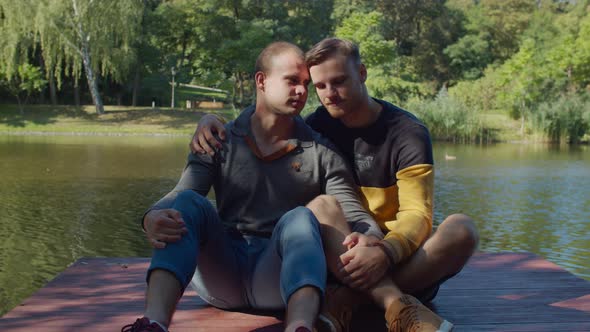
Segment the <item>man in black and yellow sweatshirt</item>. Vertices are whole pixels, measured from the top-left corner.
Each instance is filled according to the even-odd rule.
[[[334,143],[354,170],[355,180],[365,207],[378,222],[385,234],[382,240],[366,234],[341,232],[331,234],[330,238],[323,237],[324,246],[341,242],[341,254],[337,259],[327,256],[327,263],[331,271],[343,284],[370,295],[374,302],[384,309],[389,330],[436,331],[452,330],[452,324],[442,320],[421,304],[434,298],[441,283],[461,270],[477,246],[478,237],[473,221],[467,215],[455,214],[447,217],[432,235],[434,170],[431,140],[427,128],[413,115],[385,101],[373,98],[369,95],[366,87],[367,71],[361,61],[358,48],[349,41],[329,37],[315,45],[306,53],[306,60],[314,86],[322,105],[305,120],[309,125]],[[327,291],[327,299],[320,319],[324,320],[327,331],[342,331],[348,329],[347,312],[354,308],[354,301],[350,301],[350,289],[343,287],[333,287]],[[213,116],[202,120],[191,145],[194,152],[213,152],[206,142],[216,146],[219,142],[211,139],[211,130],[223,135],[223,129]],[[338,223],[343,216],[334,201],[326,200],[311,209],[322,224]]]

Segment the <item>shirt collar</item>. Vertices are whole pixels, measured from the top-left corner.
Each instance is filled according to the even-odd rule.
[[[306,124],[300,115],[294,117],[295,123],[295,128],[293,137],[289,139],[289,143],[305,148],[311,147],[313,145],[314,137],[312,129]],[[251,130],[251,117],[255,110],[255,106],[251,105],[242,111],[236,119],[231,129],[231,133],[239,137],[247,137],[245,136],[253,137]]]

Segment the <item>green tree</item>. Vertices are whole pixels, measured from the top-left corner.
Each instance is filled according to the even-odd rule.
[[[60,81],[62,72],[68,73],[73,76],[76,82],[83,69],[85,74],[96,111],[100,114],[104,112],[103,102],[98,87],[98,74],[107,75],[112,75],[116,81],[122,81],[135,61],[135,50],[131,48],[132,42],[138,33],[142,17],[142,2],[138,0],[119,1],[115,0],[38,0],[36,25],[44,58],[51,75],[55,76]]]
[[[572,48],[569,50],[573,53],[572,60],[573,73],[571,73],[573,82],[582,88],[587,87],[590,83],[590,11],[582,19],[580,22],[580,28]],[[588,6],[589,10],[590,6]]]
[[[254,97],[254,91],[252,79],[251,80],[254,69],[254,63],[258,54],[262,51],[263,48],[273,40],[273,30],[276,29],[276,22],[268,20],[253,20],[249,22],[240,20],[237,25],[239,33],[239,37],[224,41],[218,51],[218,58],[221,62],[222,67],[225,72],[229,74],[234,83],[233,90],[234,102],[241,106],[251,103]]]
[[[21,115],[24,114],[24,107],[28,102],[29,98],[33,92],[40,92],[45,86],[47,82],[44,78],[40,68],[27,63],[18,66],[16,75],[10,75],[5,72],[3,77],[0,81],[17,100]]]
[[[462,12],[466,18],[464,23],[467,34],[459,42],[458,48],[466,50],[480,60],[488,60],[488,63],[497,62],[502,62],[514,54],[519,48],[521,35],[528,27],[532,16],[536,10],[535,1],[529,0],[506,0],[502,1],[490,0],[480,0],[476,1],[466,0],[450,0],[448,6]],[[484,50],[490,53],[481,59]],[[476,68],[486,67],[479,63]],[[459,58],[456,53],[454,59]],[[468,68],[474,68],[471,64]]]
[[[343,20],[340,26],[336,27],[335,34],[338,37],[350,40],[354,42],[359,46],[363,62],[369,67],[382,65],[395,62],[396,58],[396,49],[393,41],[387,40],[383,36],[385,25],[383,14],[375,11],[367,13],[354,13]]]
[[[498,82],[500,81],[498,71],[488,67],[484,72],[483,76],[475,80],[466,80],[460,81],[455,85],[449,88],[448,92],[451,97],[463,104],[467,107],[480,113],[489,111],[498,108],[497,104],[498,96],[501,89]]]
[[[460,79],[473,80],[482,76],[485,69],[492,59],[492,55],[490,51],[490,45],[486,40],[476,35],[466,35],[453,44],[445,48],[443,52],[450,60],[450,67],[452,72],[452,76]]]
[[[29,23],[34,20],[35,14],[30,8],[34,5],[34,1],[30,0],[17,1],[5,0],[0,0],[0,34],[1,38],[0,47],[0,64],[3,69],[3,74],[8,78],[18,74],[18,69],[21,64],[28,63],[30,55],[35,44],[35,34],[34,27]]]
[[[335,27],[341,26],[344,20],[350,16],[354,13],[368,13],[372,11],[376,10],[374,1],[358,0],[334,0],[332,6],[331,18]]]
[[[448,61],[442,52],[446,46],[456,41],[462,34],[462,17],[461,13],[445,5],[443,1],[429,0],[375,0],[376,10],[384,15],[385,25],[384,38],[395,42],[398,54],[405,63],[404,67],[409,68],[412,74],[416,75],[420,80],[437,82],[433,93],[449,79],[449,72]]]
[[[509,108],[514,116],[521,119],[521,135],[525,135],[525,125],[528,113],[534,110],[541,101],[543,96],[542,85],[544,77],[542,69],[545,65],[544,59],[536,52],[535,41],[531,39],[526,39],[523,43],[518,53],[507,61],[499,68],[500,76],[500,86],[503,88],[499,95],[504,105]]]
[[[335,34],[338,37],[350,40],[357,44],[360,49],[362,61],[367,67],[369,79],[367,82],[367,86],[373,96],[380,98],[386,98],[394,102],[399,103],[406,101],[412,96],[416,96],[421,94],[420,85],[413,82],[404,80],[400,75],[402,71],[400,64],[400,59],[396,51],[396,47],[394,42],[390,40],[386,40],[383,35],[386,23],[382,14],[376,11],[367,13],[357,12],[351,14],[341,22],[340,26],[336,27]]]

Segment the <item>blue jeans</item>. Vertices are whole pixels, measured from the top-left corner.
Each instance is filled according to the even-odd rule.
[[[216,210],[206,198],[192,191],[180,192],[171,208],[180,211],[188,229],[188,233],[184,235],[180,241],[167,244],[166,248],[154,250],[148,274],[155,269],[164,269],[174,274],[184,289],[190,284],[204,300],[212,305],[225,309],[251,308],[264,309],[281,309],[285,307],[290,296],[301,287],[308,286],[316,287],[323,295],[327,274],[327,268],[321,238],[319,223],[311,211],[304,207],[298,207],[284,214],[277,223],[270,238],[243,235],[235,231],[229,232],[224,228]]]

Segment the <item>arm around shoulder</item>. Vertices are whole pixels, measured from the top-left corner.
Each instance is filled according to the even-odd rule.
[[[189,145],[193,153],[207,154],[211,155],[215,155],[215,149],[221,148],[221,141],[225,140],[226,134],[226,130],[224,126],[228,121],[220,115],[210,114],[205,114],[200,120],[191,141]]]

